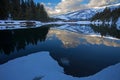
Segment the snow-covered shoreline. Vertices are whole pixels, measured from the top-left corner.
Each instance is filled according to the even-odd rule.
[[[86,25],[87,24],[91,24],[91,22],[89,21],[84,21],[70,22],[59,21],[55,22],[46,22],[34,21],[30,20],[32,21],[20,20],[9,20],[11,21],[5,20],[0,20],[0,30],[5,30],[18,29],[23,29],[28,28],[29,27],[29,28],[33,28],[40,27],[46,25],[56,24],[60,25],[67,24],[82,24]],[[29,26],[27,27],[28,26],[25,24],[20,24],[22,23],[26,23],[27,22],[32,22],[30,23],[34,22],[35,24],[30,26],[30,27]],[[6,22],[7,22],[7,23],[6,24]]]
[[[0,80],[35,80],[37,77],[38,79],[39,80],[39,78],[41,78],[40,80],[100,80],[98,79],[105,80],[120,80],[120,63],[118,63],[114,65],[112,65],[95,74],[96,75],[92,75],[87,77],[80,77],[82,78],[77,77],[73,77],[69,75],[64,74],[63,68],[59,66],[57,62],[49,55],[49,52],[38,52],[27,56],[18,58],[10,61],[2,65],[0,65]]]
[[[99,20],[95,21],[63,21],[49,22],[43,22],[31,20],[0,20],[0,30],[16,29],[20,29],[27,28],[27,26],[30,26],[26,24],[29,23],[31,28],[32,28],[33,25],[35,27],[33,28],[39,27],[45,25],[58,24],[58,25],[69,24],[78,24],[81,25],[79,24],[83,25],[81,24],[86,25],[90,25],[88,24],[97,25],[102,25],[103,23],[108,25],[112,25],[112,24],[111,20],[110,22],[105,21],[107,22],[97,21]],[[120,20],[118,19],[117,23],[116,21],[117,28],[120,28],[119,26],[120,24]]]
[[[32,29],[32,26],[38,27],[44,24],[39,21],[29,20],[0,20],[0,30],[5,30],[18,29],[23,29],[28,28],[25,26],[29,25],[26,23],[29,23]]]
[[[0,20],[0,25],[8,25],[6,24],[11,25],[21,25],[22,22],[35,22],[36,26],[37,25],[42,23],[40,21],[28,20]]]
[[[119,29],[120,31],[120,19],[119,17],[117,23],[116,21],[117,29]]]

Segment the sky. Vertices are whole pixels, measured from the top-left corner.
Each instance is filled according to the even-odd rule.
[[[120,0],[34,0],[35,2],[39,2],[43,4],[44,4],[45,7],[49,15],[53,15],[62,14],[75,11],[89,8],[94,7],[107,6],[105,5],[120,3]]]

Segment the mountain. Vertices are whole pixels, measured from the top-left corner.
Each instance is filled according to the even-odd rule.
[[[120,3],[116,4],[100,7],[96,7],[82,10],[74,11],[76,12],[71,12],[69,13],[56,16],[53,17],[56,18],[57,18],[65,20],[87,20],[91,18],[97,13],[102,12],[106,7],[111,9],[112,10],[113,10],[119,7],[120,5]]]

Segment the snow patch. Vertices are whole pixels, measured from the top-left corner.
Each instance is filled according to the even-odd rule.
[[[49,77],[52,76],[52,78],[55,74],[57,76],[58,73],[61,73],[59,74],[63,73],[63,69],[62,68],[58,66],[57,62],[53,60],[50,56],[48,52],[36,52],[38,53],[34,53],[31,55],[23,57],[13,60],[9,61],[9,62],[2,65],[0,65],[0,80],[33,80],[35,77],[42,76],[45,78],[49,76]]]
[[[4,30],[15,29],[21,29],[28,28],[26,24],[23,23],[28,22],[34,22],[36,24],[34,25],[29,27],[41,27],[39,26],[43,25],[40,21],[28,20],[29,21],[25,20],[0,20],[0,30]]]
[[[68,18],[63,15],[58,15],[60,16],[54,16],[54,18],[57,18],[65,20],[70,20]]]
[[[56,61],[51,58],[48,52],[38,52],[27,56],[15,59],[16,60],[12,60],[2,65],[0,65],[0,80],[33,80],[33,79],[42,77],[42,79],[40,80],[100,80],[98,79],[105,80],[120,80],[120,63],[117,64],[109,67],[101,71],[94,75],[87,77],[83,77],[79,78],[77,77],[73,77],[69,75],[64,74],[63,70],[64,69],[60,67]],[[69,63],[69,61],[67,59],[62,60],[67,66]]]
[[[117,29],[120,30],[120,19],[119,17],[117,23],[116,21]]]

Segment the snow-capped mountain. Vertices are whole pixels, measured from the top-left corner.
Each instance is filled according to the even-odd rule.
[[[86,10],[82,10],[70,13],[64,15],[69,19],[76,20],[82,20],[91,18],[92,16],[96,14],[97,10],[96,12],[96,9],[84,9]]]
[[[73,12],[69,13],[56,16],[53,18],[59,18],[65,20],[84,20],[89,19],[95,15],[96,13],[101,12],[106,8],[106,7],[111,9],[112,10],[116,8],[120,7],[120,3],[116,4],[100,7],[96,7],[88,9],[80,10]]]

